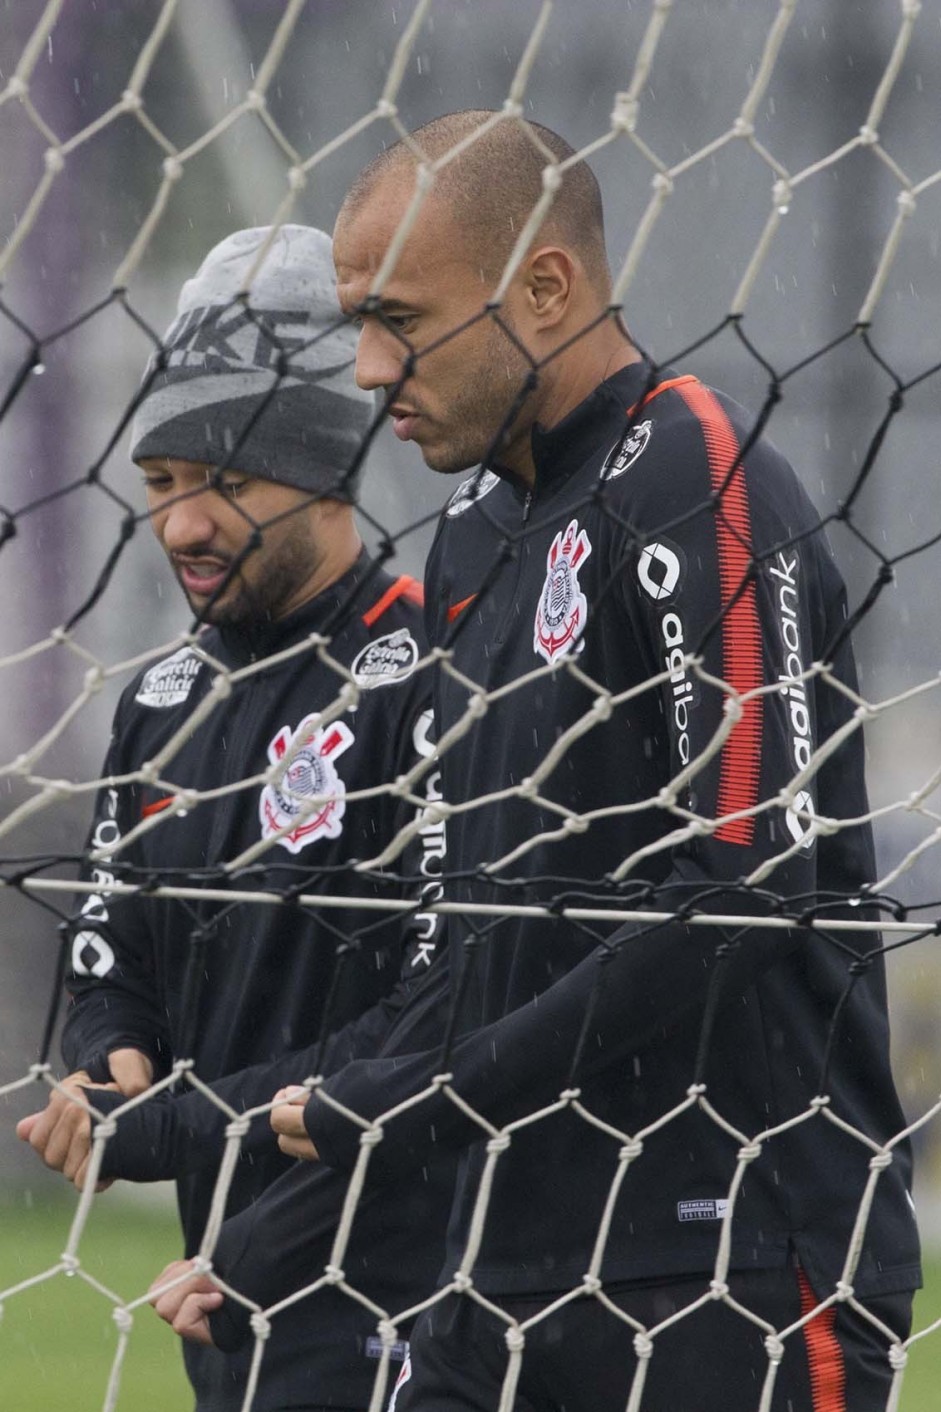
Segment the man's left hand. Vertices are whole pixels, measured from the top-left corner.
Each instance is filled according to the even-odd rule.
[[[167,1322],[179,1336],[207,1346],[213,1345],[207,1316],[220,1307],[225,1296],[207,1275],[193,1275],[161,1293],[154,1294],[150,1301],[159,1316]],[[195,1262],[191,1260],[177,1260],[168,1265],[150,1287],[153,1292],[194,1269]]]
[[[304,1109],[310,1096],[309,1090],[302,1087],[295,1086],[278,1090],[274,1097],[275,1106],[271,1110],[270,1121],[272,1129],[278,1134],[278,1147],[286,1155],[308,1161],[319,1161],[319,1155],[307,1132],[304,1122]]]

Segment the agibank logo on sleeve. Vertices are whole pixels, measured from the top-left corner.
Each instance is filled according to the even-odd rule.
[[[553,540],[547,556],[547,575],[536,611],[534,627],[534,651],[551,663],[571,649],[580,637],[585,627],[588,605],[579,583],[579,571],[593,550],[587,534],[574,518],[564,531],[559,531]]]
[[[319,718],[312,715],[304,718],[295,731],[286,726],[281,728],[268,747],[268,758],[274,766],[284,760],[284,767],[273,782],[264,787],[258,805],[263,839],[280,835],[277,842],[295,854],[320,837],[335,838],[340,836],[345,808],[345,786],[334,763],[354,742],[354,734],[344,722],[336,721],[324,729],[314,724]]]

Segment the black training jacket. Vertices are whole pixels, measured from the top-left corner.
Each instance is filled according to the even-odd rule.
[[[341,580],[288,618],[253,633],[212,629],[140,674],[120,698],[89,845],[98,854],[84,875],[101,884],[74,920],[63,1055],[70,1069],[87,1068],[96,1081],[108,1080],[107,1052],[134,1045],[151,1056],[159,1079],[178,1057],[192,1057],[194,1073],[228,1105],[228,1113],[183,1083],[119,1117],[101,1175],[139,1180],[176,1179],[187,1254],[196,1254],[204,1231],[230,1116],[269,1102],[277,1088],[375,1052],[409,996],[424,985],[436,951],[438,918],[425,909],[439,886],[443,827],[423,824],[423,803],[437,794],[437,775],[429,770],[398,798],[380,788],[433,756],[420,586],[407,577],[393,579],[364,555]],[[266,1347],[255,1408],[368,1404],[378,1356],[376,1317],[349,1296],[327,1289],[278,1316]],[[419,1299],[437,1274],[453,1174],[445,1159],[399,1195],[381,1220],[360,1222],[344,1266],[348,1281],[384,1306],[403,1308]],[[295,1164],[279,1153],[266,1115],[254,1118],[243,1140],[226,1211],[248,1209],[265,1187]],[[186,1360],[202,1412],[241,1408],[249,1359],[187,1345]],[[355,905],[315,908],[291,904],[291,892],[410,900],[410,912],[391,913]],[[376,858],[405,825],[413,835],[404,852],[381,869],[353,874],[352,862]],[[200,889],[263,891],[286,899],[276,904],[204,900]],[[107,891],[116,882],[194,889],[185,900]],[[124,1100],[89,1090],[98,1109],[111,1111]],[[227,863],[280,836],[229,873]],[[181,788],[195,792],[179,813],[172,802]],[[298,1277],[297,1289],[319,1273],[310,1265]],[[429,1209],[439,1214],[420,1238]]]
[[[877,937],[838,924],[871,913],[857,904],[875,869],[864,772],[845,592],[817,514],[788,464],[735,404],[689,377],[655,376],[642,362],[617,373],[552,430],[533,432],[536,478],[532,493],[508,474],[478,473],[459,487],[442,518],[425,577],[429,639],[451,650],[434,688],[444,801],[456,810],[448,821],[447,900],[502,906],[500,921],[475,913],[447,924],[455,1037],[445,1057],[431,1025],[387,1037],[382,1056],[354,1061],[325,1085],[332,1099],[370,1120],[448,1072],[453,1089],[495,1128],[518,1122],[577,1087],[578,1098],[515,1130],[497,1163],[472,1280],[488,1294],[558,1292],[581,1284],[610,1200],[600,1276],[613,1282],[711,1272],[732,1198],[731,1267],[776,1268],[798,1257],[821,1297],[841,1278],[875,1148],[906,1127],[890,1074],[884,975]],[[290,1174],[250,1214],[224,1229],[218,1257],[231,1276],[273,1298],[279,1283],[264,1246],[302,1196],[311,1233],[321,1228],[359,1149],[359,1130],[335,1106],[310,1102],[305,1120],[327,1171]],[[460,1262],[487,1155],[479,1127],[442,1092],[387,1121],[374,1163],[385,1173],[413,1171],[429,1150],[464,1149],[444,1279]],[[878,1179],[852,1282],[861,1295],[913,1288],[920,1282],[907,1142],[874,1161]],[[602,911],[584,922],[512,912],[535,901]],[[212,1322],[219,1339],[236,1338],[241,1317],[228,1301]],[[694,912],[757,919],[737,927],[696,926]],[[816,917],[820,928],[760,926],[762,916]],[[605,924],[604,907],[640,908],[650,919]],[[743,1148],[748,1159],[739,1189],[732,1187]]]

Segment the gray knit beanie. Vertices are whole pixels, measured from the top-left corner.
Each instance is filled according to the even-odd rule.
[[[176,318],[163,338],[165,366],[153,376],[133,422],[131,458],[165,457],[222,466],[348,501],[356,500],[358,478],[349,471],[373,418],[373,395],[356,387],[354,376],[356,330],[342,320],[335,292],[331,239],[320,229],[290,224],[281,226],[249,286],[247,310],[239,295],[271,227],[249,229],[232,234],[212,249],[193,278],[183,285]],[[159,360],[154,355],[145,374],[145,383]],[[283,355],[283,371],[279,381],[278,364]]]

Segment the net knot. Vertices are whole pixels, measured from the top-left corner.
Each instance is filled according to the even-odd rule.
[[[674,188],[674,184],[672,178],[665,172],[657,172],[652,179],[652,186],[654,191],[665,196],[671,194]]]
[[[551,164],[543,169],[542,176],[542,184],[544,191],[556,192],[562,184],[562,175],[557,164]]]
[[[783,1343],[780,1338],[775,1335],[768,1335],[764,1341],[764,1346],[770,1362],[775,1365],[780,1364],[784,1356],[785,1348]]]
[[[183,163],[175,156],[168,156],[163,163],[163,171],[165,179],[171,182],[176,182],[183,176]]]
[[[878,142],[878,132],[868,124],[862,124],[859,130],[859,136],[861,144],[865,146],[875,146]]]
[[[904,19],[913,19],[918,16],[922,8],[923,0],[903,0],[902,7],[902,11]]]
[[[613,712],[613,702],[611,696],[607,694],[597,696],[592,704],[592,712],[596,720],[603,722],[609,720]]]
[[[525,1346],[525,1336],[522,1330],[517,1327],[511,1327],[506,1330],[505,1337],[506,1345],[510,1353],[522,1352]]]
[[[131,89],[125,89],[121,96],[121,106],[125,112],[140,111],[143,107],[143,101],[140,94]]]
[[[882,1171],[891,1166],[894,1159],[893,1153],[889,1152],[883,1152],[873,1156],[869,1163],[869,1170],[876,1172]]]
[[[633,133],[636,128],[638,109],[638,100],[626,92],[617,92],[615,96],[615,101],[610,120],[612,131],[617,132]]]
[[[841,1280],[835,1284],[835,1294],[838,1302],[845,1302],[852,1298],[854,1294],[853,1285]]]
[[[338,1266],[331,1264],[327,1264],[324,1269],[325,1278],[330,1285],[337,1285],[343,1282],[345,1278],[344,1271]]]
[[[636,1357],[640,1360],[649,1360],[653,1353],[653,1340],[645,1333],[636,1333],[634,1337],[633,1344]]]
[[[225,1129],[225,1135],[227,1139],[236,1137],[240,1138],[245,1136],[249,1129],[250,1124],[250,1120],[247,1115],[242,1115],[229,1122]]]
[[[198,1255],[192,1258],[192,1273],[200,1275],[209,1275],[212,1271],[212,1261],[206,1256],[202,1255]]]
[[[97,663],[86,671],[83,681],[85,691],[89,693],[96,693],[100,691],[105,679],[104,673],[102,667]]]
[[[891,1344],[888,1350],[888,1360],[893,1371],[898,1371],[903,1369],[907,1366],[908,1358],[908,1353],[905,1347],[900,1344]]]
[[[505,115],[512,117],[520,117],[523,112],[523,107],[519,100],[509,97],[504,100],[502,106],[502,110]]]
[[[689,1086],[686,1091],[688,1097],[692,1098],[702,1096],[706,1091],[706,1085],[703,1083],[694,1083]]]
[[[61,1257],[61,1263],[65,1273],[68,1275],[74,1275],[80,1268],[80,1260],[75,1256],[64,1252]]]
[[[747,138],[754,135],[754,124],[740,116],[734,120],[732,128],[733,135],[736,137]]]
[[[477,692],[469,697],[467,707],[467,714],[473,719],[480,719],[486,714],[488,707],[487,699],[484,694]]]
[[[830,1101],[829,1095],[816,1096],[811,1100],[809,1105],[810,1109],[816,1112],[820,1111],[829,1105]]]
[[[24,97],[29,91],[29,86],[25,79],[19,76],[12,76],[7,85],[7,92],[12,97]]]
[[[750,1163],[760,1156],[762,1149],[761,1144],[757,1142],[753,1142],[740,1147],[738,1154],[738,1161],[745,1163]]]
[[[580,816],[574,816],[566,819],[563,825],[563,829],[566,834],[582,834],[586,832],[589,826],[588,821],[584,818]]]
[[[453,1072],[444,1072],[433,1077],[432,1082],[432,1086],[440,1089],[449,1084],[453,1079]]]
[[[55,147],[49,147],[44,154],[44,162],[45,166],[48,171],[56,174],[62,171],[65,166],[65,159],[60,149]]]
[[[395,1324],[386,1319],[380,1319],[377,1325],[377,1332],[381,1341],[383,1348],[388,1349],[394,1346],[398,1338],[398,1331]]]
[[[511,1138],[509,1134],[505,1133],[501,1133],[489,1140],[485,1147],[488,1154],[499,1154],[507,1150],[511,1144]]]
[[[391,119],[395,117],[398,111],[396,105],[391,101],[385,98],[380,98],[376,105],[375,111],[377,117]]]
[[[792,189],[790,183],[784,179],[779,179],[773,185],[773,203],[779,215],[787,215],[792,197]]]
[[[266,108],[266,98],[263,93],[255,89],[249,89],[245,96],[244,104],[246,108],[251,111],[258,111]]]
[[[288,169],[287,176],[288,185],[291,191],[296,191],[301,190],[306,186],[307,178],[306,174],[301,167],[295,165]]]
[[[38,1080],[51,1073],[51,1065],[48,1063],[34,1063],[29,1066],[28,1072],[30,1076]]]
[[[133,1317],[129,1310],[123,1307],[117,1307],[112,1312],[112,1318],[120,1333],[125,1334],[129,1334],[133,1325]]]
[[[116,1120],[111,1116],[96,1123],[94,1128],[93,1135],[94,1138],[109,1139],[114,1136],[117,1130]]]
[[[255,1311],[250,1318],[250,1327],[252,1332],[257,1340],[265,1341],[269,1338],[271,1331],[271,1323],[265,1314],[260,1311]]]
[[[729,1285],[725,1282],[717,1279],[710,1282],[710,1295],[712,1299],[717,1300],[725,1298],[729,1292]]]
[[[456,1292],[463,1293],[470,1291],[473,1287],[473,1281],[471,1276],[463,1271],[457,1271],[454,1275],[452,1283]]]
[[[897,204],[902,216],[906,218],[911,216],[915,211],[917,204],[914,194],[909,191],[901,191],[897,198]]]
[[[619,1160],[629,1162],[637,1159],[643,1153],[644,1145],[642,1141],[635,1139],[623,1145],[620,1150],[619,1155]]]
[[[587,1294],[593,1295],[600,1292],[602,1288],[602,1282],[598,1276],[590,1274],[585,1274],[582,1283],[583,1291]]]
[[[361,1147],[374,1148],[383,1140],[384,1132],[381,1126],[373,1126],[362,1133],[360,1140]]]

